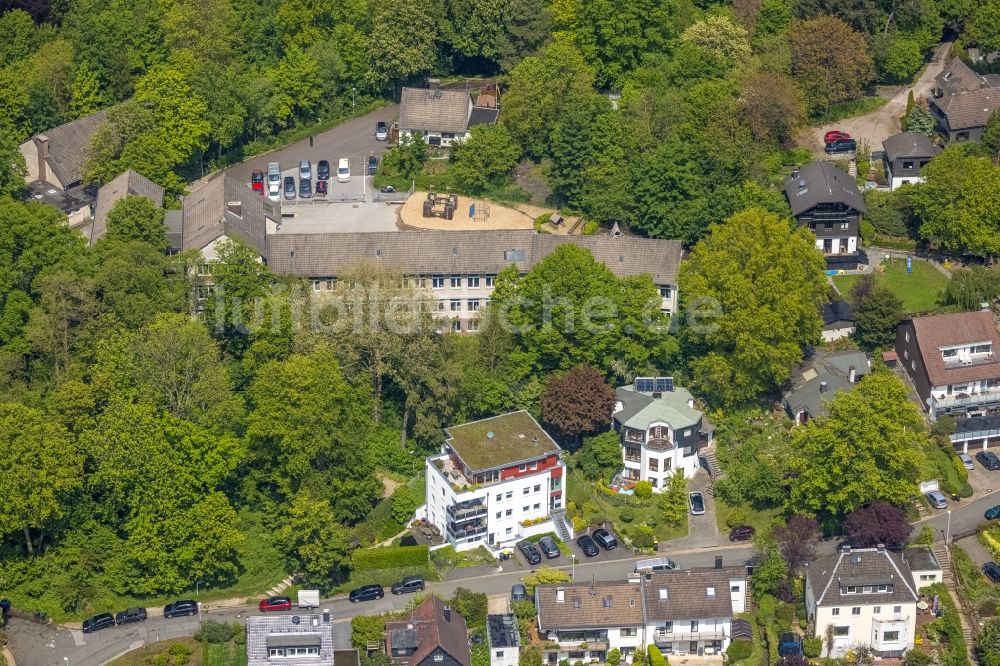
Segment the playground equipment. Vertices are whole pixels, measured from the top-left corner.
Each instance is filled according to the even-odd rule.
[[[488,220],[490,216],[490,207],[488,203],[484,202],[476,202],[469,205],[469,217],[474,219],[477,222],[484,222]]]
[[[435,217],[452,220],[455,212],[458,206],[458,196],[454,194],[443,195],[439,195],[433,192],[428,192],[427,198],[423,203],[423,218],[430,218]]]

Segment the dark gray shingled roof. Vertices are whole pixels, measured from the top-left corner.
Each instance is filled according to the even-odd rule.
[[[433,131],[463,133],[467,131],[472,101],[468,92],[447,90],[404,87],[401,94],[399,128],[405,130]]]
[[[809,565],[807,574],[818,606],[853,606],[886,603],[900,603],[915,602],[918,597],[914,589],[911,570],[900,555],[885,549],[853,549],[848,552],[839,552],[816,561]],[[883,593],[841,594],[841,588],[848,585],[892,585],[892,591]]]
[[[105,109],[87,116],[77,119],[41,133],[35,137],[44,136],[48,138],[48,155],[47,164],[66,189],[82,180],[82,168],[85,156],[90,144],[91,138],[107,117],[107,110]]]
[[[887,137],[883,142],[883,146],[886,156],[890,160],[909,157],[916,158],[929,158],[934,156],[937,150],[927,135],[915,132],[904,132]]]
[[[979,90],[988,86],[986,80],[980,75],[975,72],[963,61],[956,56],[942,72],[935,77],[935,82],[944,95],[952,95]]]
[[[470,273],[495,274],[514,263],[523,274],[563,243],[573,243],[586,248],[618,277],[649,274],[657,285],[676,285],[682,251],[679,241],[628,237],[614,238],[608,235],[580,236],[561,236],[540,234],[530,231],[405,231],[331,234],[276,234],[267,236],[267,263],[274,272],[311,277],[331,277],[363,260],[377,260],[411,275]]]
[[[857,382],[863,376],[869,374],[870,370],[868,358],[863,352],[852,351],[833,353],[819,353],[793,370],[789,382],[789,386],[783,393],[783,402],[793,414],[804,408],[812,418],[824,416],[828,413],[827,403],[835,397],[838,392],[851,390],[856,386],[849,381],[849,372],[851,367],[855,368]],[[826,383],[825,389],[821,384]]]
[[[90,238],[91,243],[95,242],[107,232],[107,217],[109,212],[118,201],[128,196],[144,196],[152,200],[157,207],[162,207],[165,189],[138,173],[130,169],[120,174],[115,178],[104,185],[98,190],[94,216],[94,221]]]
[[[950,130],[954,131],[969,128],[984,126],[992,112],[1000,107],[1000,89],[992,88],[987,88],[969,92],[965,92],[930,100],[930,103],[935,105],[947,119]]]
[[[828,162],[813,162],[801,168],[797,177],[789,177],[784,181],[785,190],[793,215],[797,216],[821,203],[836,203],[841,202],[862,213],[866,213],[866,208],[856,183],[852,177]]]

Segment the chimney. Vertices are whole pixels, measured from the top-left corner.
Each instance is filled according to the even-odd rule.
[[[687,402],[688,406],[690,409],[694,409],[694,403],[693,398],[689,398]]]
[[[47,158],[49,154],[49,138],[44,134],[40,134],[34,139],[38,156],[38,180],[43,183],[47,183]]]
[[[323,624],[330,624],[331,618],[331,613],[329,609],[324,609],[322,613],[323,620]]]
[[[798,188],[800,192],[804,191],[806,188],[806,182],[803,178],[798,181]]]
[[[717,569],[722,569],[723,563],[723,557],[721,556],[716,556],[715,559],[715,563],[714,568]]]
[[[444,620],[449,623],[451,622],[451,610],[450,606],[446,605],[444,607]]]
[[[855,366],[849,366],[849,373],[848,379],[851,384],[856,383],[856,370]]]
[[[851,549],[852,550],[850,545],[843,545],[841,548],[841,552],[845,554],[847,554],[851,553]]]
[[[792,171],[791,176],[793,178],[798,178],[799,174],[799,169],[795,167]]]
[[[886,547],[884,543],[879,543],[876,545],[877,551],[877,552],[882,553],[886,552],[885,551]]]
[[[824,394],[827,390],[827,386],[828,386],[826,381],[821,381],[819,385],[819,392]]]

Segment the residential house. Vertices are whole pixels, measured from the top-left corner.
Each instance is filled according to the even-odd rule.
[[[460,614],[454,611],[439,598],[431,596],[413,610],[405,620],[386,623],[384,635],[386,654],[394,663],[406,666],[471,666],[471,660],[466,621]]]
[[[489,614],[487,620],[487,634],[490,651],[490,666],[519,666],[520,646],[520,637],[517,617],[511,613],[505,614]]]
[[[400,139],[419,134],[429,145],[448,147],[454,142],[468,138],[470,128],[477,124],[492,124],[496,122],[499,113],[496,90],[490,87],[480,93],[474,102],[467,90],[444,90],[436,88],[418,88],[404,87],[402,91],[398,127]]]
[[[895,348],[899,362],[913,382],[922,405],[932,420],[943,414],[958,416],[981,416],[997,412],[1000,407],[1000,361],[997,357],[1000,342],[992,314],[988,309],[976,312],[964,312],[920,317],[904,320],[897,328]]]
[[[823,342],[831,342],[852,335],[856,329],[856,318],[852,307],[845,300],[837,299],[823,305],[821,309],[821,314],[823,321],[823,328],[821,334]]]
[[[334,644],[333,629],[328,611],[321,614],[297,615],[282,615],[272,614],[246,617],[246,641],[248,666],[272,666],[280,664],[286,666],[359,666],[359,658],[357,649],[336,649]]]
[[[811,230],[816,237],[816,247],[824,253],[829,268],[856,268],[858,264],[868,264],[867,255],[859,248],[859,224],[866,207],[853,177],[828,162],[814,162],[792,172],[784,183],[785,193],[794,216],[800,225]]]
[[[937,149],[926,134],[914,132],[904,132],[887,137],[883,142],[884,156],[883,162],[886,172],[886,178],[891,191],[904,184],[914,184],[922,182],[921,170],[937,153]]]
[[[733,614],[746,611],[747,575],[745,567],[723,567],[670,571],[632,575],[627,582],[599,581],[537,586],[535,592],[538,631],[548,663],[553,664],[563,659],[604,662],[609,650],[618,648],[626,660],[639,648],[655,645],[665,654],[718,654],[726,649],[731,639]]]
[[[956,56],[949,64],[935,79],[934,95],[929,101],[929,107],[932,114],[938,121],[942,134],[950,141],[979,140],[988,119],[993,110],[1000,108],[1000,91],[995,88],[995,82],[975,72]]]
[[[805,424],[811,419],[828,415],[828,404],[840,391],[849,391],[866,375],[870,372],[870,362],[865,353],[857,351],[849,351],[832,353],[817,351],[802,364],[793,370],[789,381],[783,392],[783,405],[791,417],[799,424]]]
[[[922,588],[936,583],[943,582],[943,568],[931,549],[925,546],[909,547],[903,551],[903,557],[911,571],[915,588],[918,592]]]
[[[148,198],[158,207],[162,207],[164,196],[164,188],[146,178],[137,172],[130,169],[121,174],[101,187],[97,193],[97,198],[92,225],[88,225],[89,234],[85,234],[92,245],[107,232],[107,215],[118,201],[128,196],[143,196]]]
[[[695,408],[693,397],[687,389],[674,385],[672,377],[637,377],[631,385],[616,388],[616,403],[612,424],[621,441],[624,468],[622,475],[624,479],[650,481],[655,493],[664,490],[670,477],[679,469],[686,477],[692,477],[699,467],[698,450],[712,443],[714,428],[703,413]]]
[[[68,215],[69,225],[75,227],[85,224],[89,219],[96,188],[83,186],[83,164],[93,136],[106,120],[108,110],[103,110],[69,122],[33,136],[19,146],[27,169],[25,180],[29,199],[42,201],[58,208]]]
[[[466,550],[485,545],[497,548],[508,547],[527,536],[555,531],[568,541],[573,532],[565,518],[566,474],[560,448],[527,411],[518,411],[446,428],[447,438],[440,454],[426,459],[426,504],[417,510],[417,517],[434,524],[457,550]]]
[[[842,548],[839,552],[808,564],[805,591],[806,612],[814,627],[814,636],[824,639],[822,656],[841,658],[852,648],[863,645],[870,646],[878,657],[900,657],[914,645],[918,596],[912,573],[905,559],[881,546],[865,549]]]

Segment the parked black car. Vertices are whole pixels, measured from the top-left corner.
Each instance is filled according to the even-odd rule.
[[[315,195],[318,197],[322,196],[324,197],[328,195],[328,180],[317,180],[315,188]]]
[[[120,625],[144,621],[147,619],[147,612],[145,608],[141,607],[132,607],[116,614],[115,619],[116,624]]]
[[[802,656],[802,648],[800,636],[792,632],[785,632],[780,635],[779,642],[779,656],[783,657]]]
[[[586,557],[593,557],[599,554],[599,550],[596,541],[589,535],[584,534],[577,539],[577,544]]]
[[[393,585],[391,589],[392,593],[396,595],[417,592],[425,589],[425,584],[422,578],[417,576],[413,576],[405,578]]]
[[[547,559],[554,559],[559,557],[561,553],[555,540],[549,536],[543,536],[538,542],[538,546]]]
[[[1000,458],[993,451],[981,451],[976,454],[976,458],[984,468],[991,471],[1000,470]]]
[[[378,164],[378,160],[374,154],[369,154],[367,162],[367,175],[375,175],[377,168]]]
[[[349,601],[353,603],[382,599],[384,596],[384,588],[380,585],[366,585],[351,591],[349,595]]]
[[[825,147],[825,152],[829,154],[844,152],[852,152],[856,151],[856,141],[853,139],[842,139],[827,143]]]
[[[299,198],[312,198],[312,193],[311,180],[305,179],[300,179],[299,192]]]
[[[330,175],[329,162],[326,160],[319,160],[317,164],[317,180],[323,181],[328,180]]]
[[[524,540],[517,543],[517,547],[520,551],[527,562],[531,565],[537,565],[541,563],[542,559],[541,553],[536,546],[532,542]]]
[[[285,176],[283,183],[284,198],[287,200],[293,200],[296,195],[296,186],[294,177],[290,176]]]
[[[755,527],[744,525],[733,528],[730,533],[729,538],[731,542],[747,541],[755,534]]]
[[[595,542],[606,550],[612,550],[618,547],[618,543],[616,539],[607,529],[600,528],[596,530],[591,535]]]
[[[515,601],[528,600],[529,598],[526,591],[526,587],[522,583],[517,583],[512,586],[511,593],[511,601]]]
[[[90,633],[110,627],[115,626],[115,618],[109,613],[102,613],[86,619],[83,623],[82,629],[83,633]]]
[[[168,618],[196,615],[198,614],[198,605],[196,601],[192,600],[178,600],[164,607],[164,618]]]
[[[984,564],[982,568],[983,573],[995,584],[1000,584],[1000,566],[995,562],[989,562]]]

